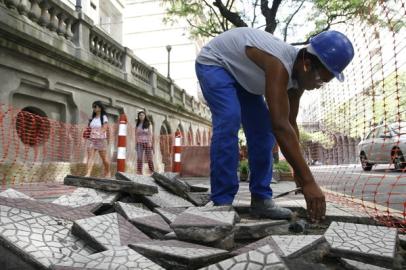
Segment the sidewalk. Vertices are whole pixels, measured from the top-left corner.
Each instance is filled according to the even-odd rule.
[[[60,183],[40,183],[16,187],[21,193],[9,190],[0,194],[0,265],[5,269],[81,269],[85,267],[93,269],[201,269],[288,269],[296,270],[318,269],[405,269],[404,236],[398,235],[397,229],[378,226],[368,215],[331,202],[327,204],[326,220],[319,224],[306,224],[306,205],[302,194],[293,194],[274,200],[281,206],[288,207],[295,212],[293,220],[257,220],[250,217],[249,210],[250,198],[249,183],[241,181],[239,191],[232,207],[195,207],[207,203],[209,184],[209,178],[180,178],[168,173],[159,178],[126,174],[117,175],[119,181],[77,177],[69,176],[69,183],[93,185],[103,189],[119,189],[119,184],[134,185],[134,194],[71,186],[65,186]],[[295,188],[294,182],[271,183],[275,195]],[[155,194],[141,195],[155,189]]]

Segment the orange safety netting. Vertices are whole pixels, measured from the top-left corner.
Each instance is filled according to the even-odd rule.
[[[20,184],[61,181],[66,174],[82,175],[86,174],[87,152],[87,141],[83,136],[88,124],[70,124],[54,120],[41,115],[29,107],[22,110],[8,105],[0,104],[0,178],[3,188]],[[154,163],[154,167],[160,171],[171,171],[172,167],[174,134],[169,133],[167,129],[161,128],[159,136],[154,136],[152,140],[152,152]],[[137,158],[135,134],[135,126],[129,122],[127,126],[127,145],[126,172],[136,173],[137,165]],[[109,123],[108,136],[107,156],[110,161],[113,175],[116,167],[118,123]],[[201,137],[199,130],[195,137],[190,131],[183,135],[182,145],[194,146],[193,145],[207,146],[209,142],[209,135],[205,131]],[[97,156],[93,172],[93,176],[102,176],[103,170],[101,159]],[[143,173],[149,173],[146,154],[144,152]],[[82,112],[82,122],[87,123],[88,116]]]
[[[305,94],[303,98],[306,102],[302,105],[301,128],[303,152],[317,181],[328,194],[328,199],[354,207],[358,207],[384,224],[406,229],[406,87],[406,38],[405,21],[406,9],[404,1],[381,1],[376,9],[370,11],[368,22],[349,22],[336,29],[346,34],[353,42],[355,53],[354,59],[345,72],[346,79],[345,83],[331,82],[321,89]]]

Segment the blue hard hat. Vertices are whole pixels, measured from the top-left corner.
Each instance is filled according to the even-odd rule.
[[[319,34],[310,39],[310,45],[312,49],[316,55],[325,67],[340,81],[344,81],[344,77],[343,73],[342,73],[346,66],[350,63],[354,56],[354,49],[352,44],[350,40],[343,34],[337,31],[331,30],[333,31],[326,31]]]

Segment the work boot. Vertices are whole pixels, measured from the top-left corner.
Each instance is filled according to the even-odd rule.
[[[282,219],[290,219],[292,215],[292,211],[291,210],[286,208],[278,207],[271,198],[267,199],[262,199],[256,198],[251,196],[251,207],[250,211],[252,216],[256,218],[265,218],[277,220]]]

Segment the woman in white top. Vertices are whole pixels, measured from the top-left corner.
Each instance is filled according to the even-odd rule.
[[[143,160],[144,151],[145,153],[150,171],[153,172],[154,168],[152,156],[152,130],[149,119],[147,117],[144,111],[140,111],[137,116],[135,132],[136,145],[137,159],[137,174],[142,174]]]
[[[104,167],[104,177],[111,178],[110,164],[106,153],[108,142],[107,136],[108,124],[108,119],[105,110],[105,108],[101,101],[95,101],[92,105],[93,110],[92,117],[89,121],[90,133],[87,143],[88,158],[87,161],[87,172],[85,177],[90,177],[93,166],[96,152],[98,152],[102,160]]]

